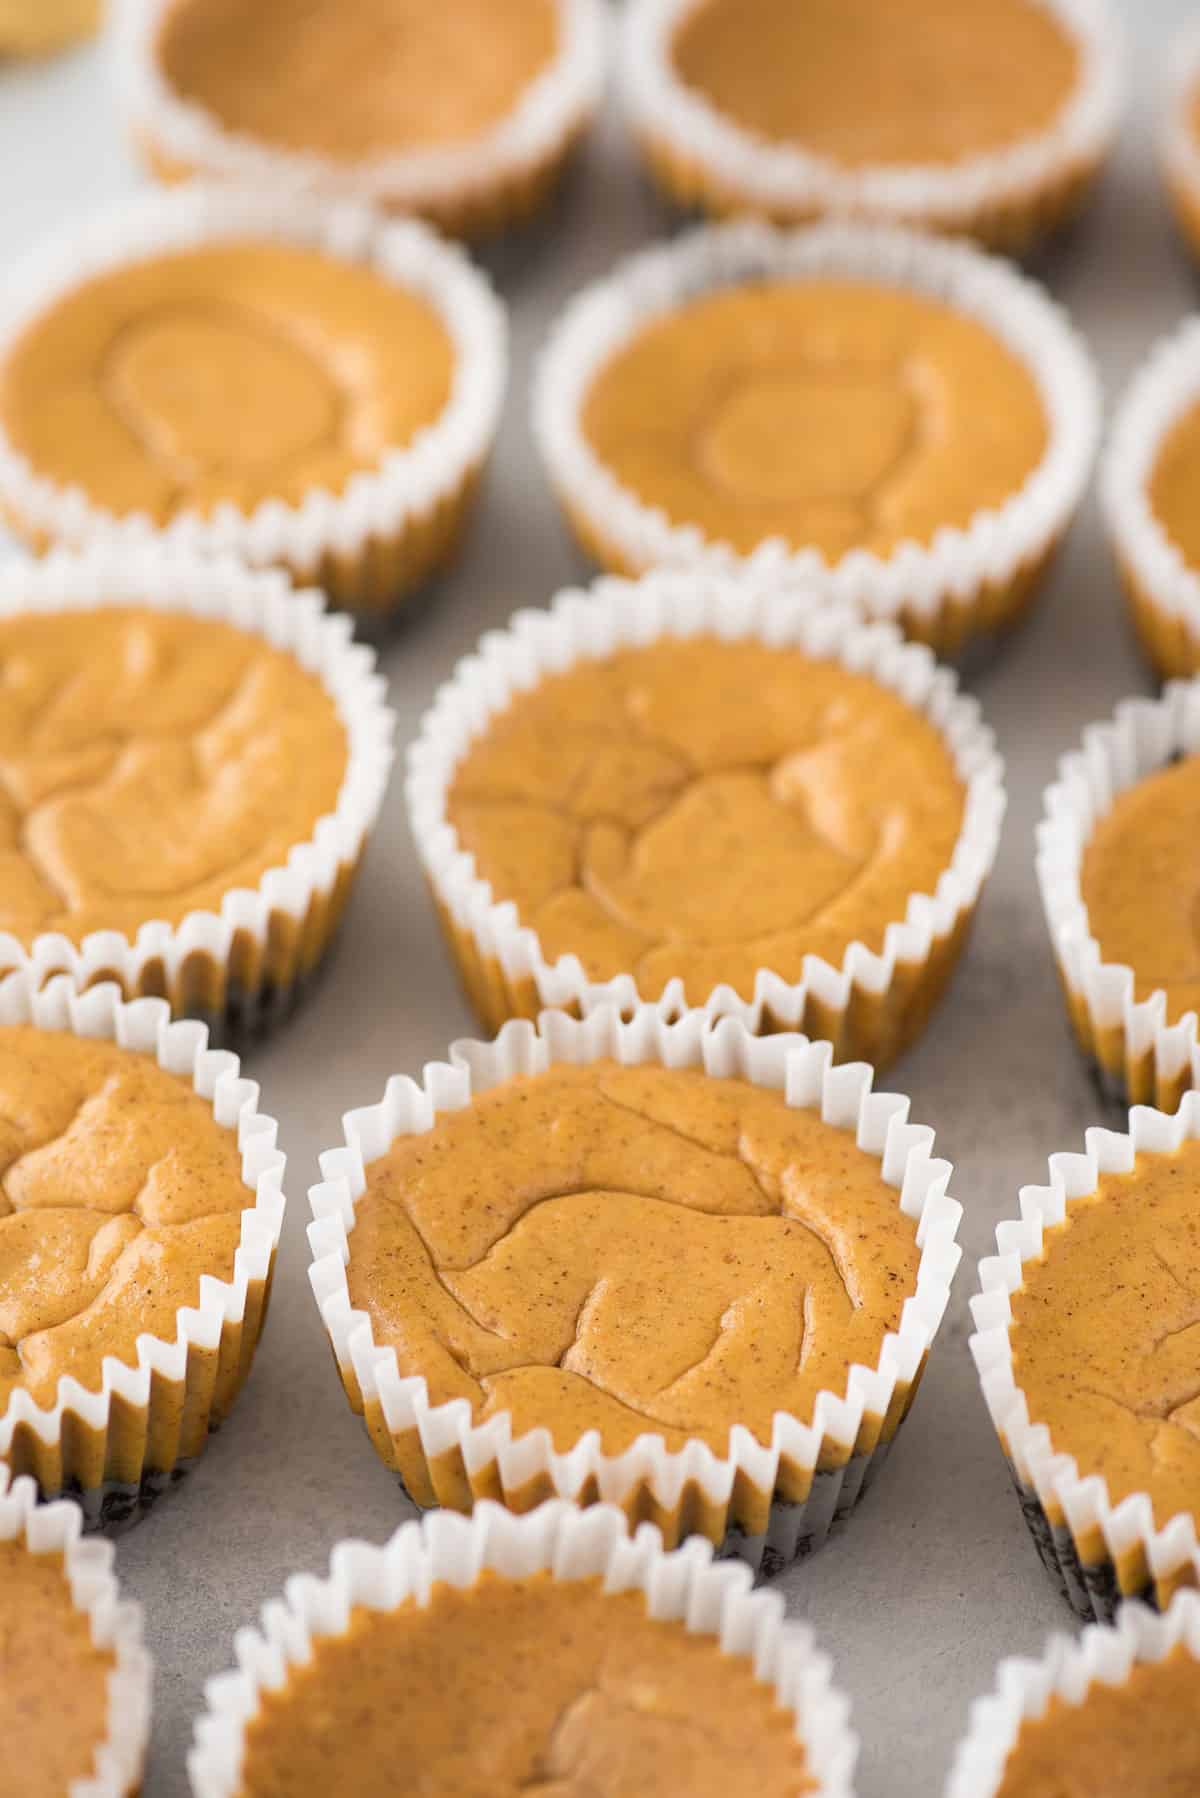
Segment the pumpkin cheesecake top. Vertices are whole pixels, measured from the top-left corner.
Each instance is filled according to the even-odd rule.
[[[136,1365],[136,1338],[143,1332],[174,1341],[179,1308],[198,1303],[201,1276],[230,1280],[241,1232],[241,1212],[254,1201],[242,1178],[237,1132],[222,1128],[189,1080],[162,1070],[151,1057],[102,1042],[29,1026],[0,1027],[0,1414],[15,1390],[24,1388],[42,1407],[54,1404],[59,1378],[70,1374],[89,1390],[100,1390],[105,1355]]]
[[[769,143],[797,146],[851,170],[874,165],[945,165],[1009,149],[1050,129],[1071,99],[1080,78],[1080,55],[1073,38],[1048,5],[1029,0],[911,0],[901,7],[889,0],[701,0],[684,14],[668,52],[678,78],[738,126]]]
[[[874,1157],[811,1111],[789,1107],[781,1094],[694,1071],[600,1063],[507,1080],[417,1135],[404,1135],[366,1169],[366,1191],[356,1205],[347,1276],[351,1302],[371,1319],[376,1344],[394,1346],[400,1375],[424,1377],[432,1404],[466,1398],[478,1423],[507,1412],[515,1436],[544,1425],[561,1453],[594,1428],[607,1454],[621,1453],[642,1433],[660,1434],[672,1450],[699,1438],[724,1455],[735,1423],[769,1443],[778,1410],[808,1422],[820,1390],[844,1391],[852,1363],[874,1364],[918,1278],[916,1232]]]
[[[0,1414],[15,1390],[26,1389],[42,1407],[54,1404],[59,1378],[70,1374],[89,1390],[100,1390],[105,1355],[136,1365],[136,1338],[143,1332],[174,1341],[179,1308],[198,1303],[201,1276],[231,1279],[241,1232],[241,1212],[254,1201],[242,1178],[237,1132],[222,1128],[189,1080],[162,1070],[151,1057],[104,1042],[26,1026],[0,1027]]]
[[[163,21],[157,48],[161,70],[176,95],[201,107],[227,131],[286,150],[317,152],[350,162],[464,143],[486,135],[516,110],[529,86],[549,67],[560,49],[557,0],[446,0],[432,8],[422,0],[199,0],[176,0]]]
[[[5,1798],[65,1798],[94,1773],[96,1753],[109,1736],[109,1678],[116,1665],[112,1651],[93,1646],[89,1617],[75,1606],[61,1552],[33,1553],[21,1539],[0,1541],[0,1738],[5,1743]]]
[[[885,556],[906,540],[928,545],[942,527],[965,528],[979,512],[1000,507],[1020,489],[1048,449],[1047,415],[1034,377],[1019,356],[985,325],[932,297],[870,281],[809,277],[751,280],[688,300],[644,325],[599,368],[583,399],[579,426],[594,455],[622,486],[677,526],[693,525],[708,539],[749,554],[767,539],[780,538],[793,549],[815,548],[830,562],[857,548]]]
[[[186,613],[116,606],[87,611],[17,613],[0,617],[0,925],[27,946],[44,931],[61,932],[78,944],[93,930],[116,929],[131,937],[150,919],[176,924],[191,910],[219,910],[224,895],[236,888],[254,888],[269,869],[284,865],[292,848],[310,838],[319,819],[334,810],[348,760],[347,738],[331,695],[292,655],[228,624]]]
[[[355,1606],[344,1634],[318,1639],[308,1663],[290,1668],[282,1688],[261,1693],[259,1713],[247,1724],[238,1798],[311,1798],[336,1788],[372,1798],[393,1794],[399,1761],[424,1798],[510,1798],[541,1791],[563,1798],[630,1798],[651,1792],[670,1798],[798,1798],[814,1789],[793,1721],[747,1659],[724,1653],[714,1637],[689,1634],[681,1622],[650,1617],[641,1591],[606,1592],[598,1578],[556,1581],[544,1573],[511,1580],[486,1572],[467,1590],[438,1583],[425,1607],[408,1600],[390,1612]]]
[[[1081,1477],[1102,1474],[1113,1506],[1134,1492],[1148,1492],[1158,1529],[1179,1512],[1200,1514],[1200,1237],[1195,1198],[1200,1179],[1200,1142],[1186,1141],[1176,1153],[1139,1153],[1131,1173],[1103,1175],[1093,1193],[1069,1201],[1065,1222],[1046,1229],[1042,1259],[1024,1264],[1021,1287],[1011,1296],[1013,1377],[1026,1396],[1030,1423],[1047,1425],[1055,1452],[1073,1455]]]
[[[50,301],[7,346],[0,357],[0,426],[9,446],[38,475],[62,487],[78,487],[90,503],[120,517],[139,512],[163,527],[183,510],[207,517],[224,502],[249,513],[267,499],[297,506],[314,489],[341,493],[356,473],[377,468],[388,452],[404,448],[443,411],[451,393],[455,357],[450,333],[429,300],[367,267],[308,247],[247,239],[150,254],[94,275]]]
[[[995,1798],[1124,1798],[1135,1792],[1139,1798],[1184,1798],[1184,1794],[1200,1789],[1200,1663],[1180,1644],[1161,1661],[1137,1663],[1118,1685],[1096,1679],[1081,1703],[1070,1703],[1055,1694],[1041,1718],[1026,1718],[1008,1760]]]
[[[1187,849],[1200,841],[1200,755],[1191,755],[1153,773],[1122,793],[1098,823],[1084,851],[1080,880],[1090,931],[1099,944],[1103,961],[1132,967],[1139,1002],[1158,988],[1166,991],[1168,1020],[1175,1023],[1187,1012],[1200,1010],[1200,857]]]
[[[1191,570],[1200,569],[1200,404],[1193,404],[1186,409],[1163,436],[1147,478],[1147,498],[1151,510],[1161,528]]]
[[[880,682],[792,649],[703,636],[659,641],[546,677],[492,719],[458,764],[448,793],[447,816],[497,902],[514,901],[522,924],[534,928],[547,961],[576,954],[592,982],[632,972],[643,999],[656,999],[673,976],[683,978],[690,1004],[700,1004],[723,982],[749,1000],[761,968],[796,982],[809,952],[837,965],[855,939],[881,951],[888,923],[903,918],[911,895],[932,892],[952,858],[963,822],[965,786],[936,727]]]

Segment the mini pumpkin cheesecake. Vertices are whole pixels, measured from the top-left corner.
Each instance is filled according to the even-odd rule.
[[[999,1258],[982,1266],[983,1294],[973,1305],[980,1332],[973,1342],[989,1405],[1039,1551],[1078,1611],[1103,1618],[1123,1597],[1142,1596],[1163,1607],[1178,1586],[1197,1584],[1196,1520],[1200,1510],[1200,1406],[1195,1351],[1200,1270],[1193,1205],[1200,1164],[1200,1094],[1188,1092],[1174,1117],[1147,1108],[1130,1113],[1130,1134],[1090,1133],[1087,1157],[1059,1156],[1051,1161],[1051,1186],[1022,1192],[1022,1223],[998,1229]]]
[[[470,998],[491,1028],[513,1015],[535,1016],[541,1006],[646,1001],[735,1013],[753,1029],[798,1028],[833,1041],[838,1057],[887,1064],[920,1033],[951,974],[991,852],[1002,801],[991,745],[965,701],[959,713],[926,651],[902,643],[887,627],[869,627],[811,597],[679,574],[599,585],[592,596],[565,594],[548,614],[519,614],[508,638],[493,637],[440,694],[410,758],[409,813],[445,931]]]
[[[100,13],[100,0],[0,0],[0,57],[49,55],[92,35],[97,29]]]
[[[177,1015],[201,1016],[225,1039],[256,1031],[287,1015],[329,950],[389,773],[391,724],[370,650],[350,643],[348,622],[327,616],[318,595],[293,591],[278,575],[252,574],[232,564],[95,551],[79,558],[52,557],[36,567],[13,563],[0,580],[0,971],[25,967],[40,979],[63,970],[81,987],[114,978],[128,995],[166,996]]]
[[[1200,537],[1195,518],[1200,499],[1200,324],[1191,319],[1158,344],[1132,380],[1115,414],[1103,474],[1103,492],[1107,523],[1134,626],[1142,651],[1162,679],[1200,672]]]
[[[196,174],[275,183],[292,178],[327,194],[363,199],[393,210],[420,213],[455,235],[482,235],[522,221],[546,204],[597,106],[604,75],[606,24],[601,0],[448,0],[433,12],[419,0],[310,0],[302,9],[284,0],[141,0],[125,9],[121,39],[130,125],[154,171],[170,180]]]
[[[504,324],[498,301],[462,257],[413,222],[392,225],[300,198],[283,208],[265,194],[222,195],[199,190],[145,198],[34,254],[19,272],[0,321],[0,508],[14,530],[33,544],[164,538],[193,550],[227,551],[254,565],[275,564],[324,586],[333,600],[378,625],[448,559],[461,533],[498,416],[504,376]]]
[[[480,1792],[659,1793],[668,1798],[763,1793],[779,1798],[849,1798],[857,1745],[847,1726],[847,1710],[808,1631],[783,1619],[728,1566],[715,1566],[695,1542],[686,1555],[667,1555],[649,1526],[630,1544],[619,1512],[548,1504],[518,1521],[485,1504],[474,1519],[441,1518],[437,1528],[407,1524],[383,1548],[346,1544],[334,1552],[328,1579],[292,1582],[286,1601],[268,1606],[247,1670],[209,1684],[209,1710],[199,1721],[189,1769],[196,1798],[312,1798],[333,1788],[369,1797],[392,1791],[399,1758],[428,1798]],[[257,1669],[274,1664],[279,1676],[268,1682]]]
[[[974,235],[994,246],[1019,252],[1062,224],[1080,207],[1110,147],[1118,110],[1118,49],[1109,13],[1101,4],[1070,5],[1054,0],[978,0],[967,16],[947,0],[925,0],[900,12],[886,0],[790,5],[787,0],[632,0],[625,28],[625,87],[633,128],[653,176],[670,199],[719,213],[750,212],[790,224],[837,212]]]
[[[695,1011],[672,1027],[646,1006],[624,1025],[610,1008],[579,1024],[547,1012],[537,1030],[514,1024],[491,1045],[456,1044],[445,1105],[384,1106],[347,1117],[347,1152],[321,1158],[329,1184],[313,1189],[313,1281],[351,1402],[414,1501],[466,1510],[489,1495],[522,1512],[551,1491],[587,1504],[603,1493],[635,1520],[651,1516],[670,1543],[699,1532],[768,1571],[819,1545],[833,1516],[848,1513],[910,1407],[948,1291],[957,1207],[945,1198],[946,1164],[929,1161],[930,1135],[918,1131],[909,1164],[868,1119],[898,1102],[871,1098],[861,1070],[840,1091],[827,1048],[784,1033],[760,1045],[733,1019],[712,1030]]]
[[[1160,161],[1167,193],[1182,240],[1192,256],[1200,256],[1200,34],[1192,21],[1176,34],[1164,59],[1162,75],[1167,88],[1160,140]]]
[[[35,1479],[43,1495],[77,1494],[90,1526],[115,1528],[138,1517],[204,1448],[208,1434],[226,1417],[249,1371],[263,1320],[283,1208],[273,1122],[256,1113],[257,1087],[238,1079],[237,1058],[210,1054],[194,1024],[172,1024],[161,1001],[127,1008],[108,984],[76,996],[61,978],[37,989],[25,975],[0,982],[0,1377],[0,1462]]]
[[[12,1481],[0,1463],[0,1648],[5,1672],[0,1687],[0,1724],[10,1761],[4,1785],[13,1798],[75,1798],[83,1791],[98,1798],[133,1798],[140,1787],[149,1724],[151,1667],[142,1644],[142,1620],[138,1607],[120,1598],[108,1543],[80,1543],[80,1511],[71,1503],[37,1507],[35,1487],[27,1480]]]
[[[1097,423],[1096,387],[1086,354],[1045,295],[1010,269],[963,246],[842,224],[789,234],[746,223],[701,231],[635,257],[570,303],[537,372],[533,418],[548,473],[582,547],[603,566],[625,574],[664,564],[737,569],[746,563],[793,576],[896,622],[944,655],[991,638],[1023,614],[1078,502],[1092,457]]]
[[[1076,1641],[1056,1635],[1040,1660],[1016,1659],[1002,1662],[995,1691],[973,1706],[971,1728],[957,1755],[945,1798],[1061,1798],[1078,1793],[1093,1798],[1122,1798],[1133,1792],[1148,1798],[1175,1798],[1200,1784],[1200,1604],[1195,1593],[1182,1592],[1161,1618],[1136,1603],[1123,1606],[1115,1627],[1090,1625]]]

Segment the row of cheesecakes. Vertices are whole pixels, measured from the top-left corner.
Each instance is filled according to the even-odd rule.
[[[1078,505],[1092,465],[1099,399],[1090,358],[1065,319],[1035,283],[967,246],[875,227],[832,225],[794,232],[738,223],[700,231],[637,256],[570,304],[541,359],[534,397],[535,427],[551,482],[581,543],[604,567],[627,574],[666,564],[807,582],[949,655],[994,637],[1022,616]],[[159,544],[284,568],[376,627],[453,554],[499,424],[507,364],[503,310],[482,274],[420,224],[260,191],[197,188],[142,199],[35,253],[13,276],[0,311],[0,512],[31,545]],[[1147,655],[1164,674],[1200,666],[1200,542],[1193,517],[1200,476],[1200,335],[1190,325],[1152,359],[1117,416],[1104,486],[1112,533]]]

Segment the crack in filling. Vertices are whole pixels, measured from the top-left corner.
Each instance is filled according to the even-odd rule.
[[[130,935],[151,918],[177,924],[192,909],[218,910],[225,893],[237,887],[252,888],[335,808],[348,754],[344,729],[321,682],[288,655],[230,626],[188,615],[106,607],[73,615],[67,630],[60,616],[19,614],[0,621],[0,927],[27,944],[44,931],[61,931],[77,942],[94,930],[112,928]]]
[[[854,1137],[744,1082],[655,1067],[623,1068],[607,1062],[506,1081],[418,1136],[402,1137],[367,1170],[367,1190],[357,1206],[347,1278],[352,1303],[369,1313],[377,1342],[395,1347],[401,1374],[422,1374],[434,1403],[465,1396],[478,1419],[509,1412],[516,1432],[546,1424],[561,1450],[593,1428],[616,1453],[649,1428],[675,1445],[698,1436],[723,1453],[735,1422],[768,1439],[778,1409],[808,1420],[819,1390],[843,1391],[853,1362],[873,1364],[917,1282],[915,1227]]]
[[[253,1199],[243,1180],[236,1134],[217,1125],[209,1106],[182,1077],[167,1073],[146,1055],[29,1026],[0,1028],[0,1413],[15,1388],[26,1388],[40,1405],[53,1403],[59,1378],[70,1373],[89,1389],[98,1389],[105,1355],[136,1364],[136,1339],[143,1331],[173,1341],[180,1307],[197,1303],[201,1275],[230,1279],[241,1231],[241,1212]]]
[[[593,981],[632,971],[645,998],[654,998],[678,975],[693,1004],[724,983],[750,999],[759,968],[796,981],[810,952],[837,965],[855,939],[881,951],[888,923],[903,918],[914,893],[932,893],[954,854],[963,818],[964,786],[936,729],[896,695],[868,678],[789,650],[701,637],[665,641],[545,678],[493,719],[460,762],[447,797],[447,816],[497,902],[512,902],[550,961],[575,953]]]

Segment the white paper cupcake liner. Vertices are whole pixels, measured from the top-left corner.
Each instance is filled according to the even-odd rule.
[[[1099,427],[1099,387],[1090,355],[1066,316],[1041,287],[1005,263],[975,249],[884,226],[836,223],[783,232],[759,220],[691,230],[672,243],[640,252],[572,299],[554,329],[538,366],[533,395],[533,428],[552,484],[581,536],[620,572],[640,572],[655,565],[699,567],[810,582],[831,597],[856,604],[872,617],[890,619],[942,653],[954,653],[968,637],[1002,628],[1021,610],[1073,517],[1091,470]],[[779,538],[769,539],[749,558],[690,524],[678,524],[621,483],[595,452],[581,426],[582,410],[599,371],[652,321],[702,294],[763,279],[804,281],[831,277],[865,281],[925,294],[980,322],[1016,354],[1037,385],[1047,418],[1048,446],[1038,466],[1002,507],[980,511],[965,528],[943,526],[927,545],[908,540],[886,556],[858,548],[830,564],[816,547],[797,549]]]
[[[1200,256],[1200,146],[1188,115],[1200,82],[1200,22],[1192,18],[1173,36],[1163,62],[1164,109],[1159,148],[1164,178],[1180,230],[1193,253]]]
[[[825,214],[859,216],[980,237],[998,247],[1023,250],[1075,209],[1113,143],[1121,110],[1122,43],[1110,8],[1101,0],[1040,0],[1076,43],[1080,59],[1079,82],[1051,127],[1010,147],[944,165],[876,165],[852,170],[798,145],[776,143],[740,126],[678,77],[670,52],[675,33],[699,0],[629,0],[621,56],[622,87],[632,129],[672,196],[717,210],[758,213],[789,224]]]
[[[115,1530],[136,1520],[189,1465],[232,1403],[250,1367],[265,1312],[285,1207],[282,1185],[285,1157],[276,1145],[277,1124],[258,1109],[259,1086],[241,1076],[235,1054],[209,1048],[205,1026],[193,1021],[172,1022],[166,1002],[154,998],[125,1003],[110,982],[79,994],[61,977],[39,988],[23,973],[0,980],[0,1027],[25,1024],[113,1042],[124,1048],[154,1055],[160,1068],[191,1078],[195,1091],[211,1104],[216,1123],[237,1133],[247,1194],[232,1279],[202,1275],[196,1305],[181,1308],[173,1341],[142,1333],[136,1340],[136,1366],[105,1356],[100,1390],[91,1392],[72,1376],[61,1377],[54,1406],[40,1408],[25,1388],[16,1388],[0,1416],[0,1463],[35,1479],[43,1497],[73,1496],[80,1502],[88,1529]]]
[[[1072,1707],[1084,1705],[1094,1686],[1123,1686],[1137,1665],[1162,1661],[1181,1645],[1193,1659],[1200,1660],[1200,1599],[1195,1592],[1180,1592],[1162,1616],[1134,1602],[1122,1607],[1114,1626],[1091,1624],[1076,1640],[1063,1636],[1052,1637],[1042,1659],[1010,1658],[999,1664],[995,1692],[973,1703],[968,1734],[958,1749],[945,1798],[994,1798],[1023,1725],[1041,1720],[1054,1698]]]
[[[1163,440],[1181,417],[1200,401],[1200,318],[1191,317],[1156,345],[1131,381],[1117,409],[1102,466],[1101,491],[1106,521],[1143,649],[1162,677],[1200,671],[1200,571],[1191,569],[1151,509],[1147,489]]]
[[[455,366],[451,395],[442,413],[406,445],[353,475],[340,493],[314,487],[297,506],[268,498],[248,512],[224,502],[207,515],[186,507],[160,528],[143,512],[115,515],[75,486],[64,486],[29,463],[0,429],[0,512],[27,539],[78,546],[100,537],[137,550],[154,541],[186,554],[229,555],[252,567],[283,566],[297,579],[323,586],[335,602],[371,615],[387,612],[449,552],[498,427],[507,376],[507,328],[504,310],[485,277],[461,252],[415,220],[388,221],[353,203],[328,204],[309,194],[193,184],[171,192],[147,192],[89,217],[43,243],[8,271],[0,304],[0,355],[55,301],[93,278],[123,265],[220,242],[255,240],[302,246],[369,269],[424,299],[436,311],[454,346]]]
[[[940,730],[966,788],[963,831],[933,894],[911,896],[904,915],[888,925],[881,955],[860,941],[849,945],[838,967],[809,954],[801,981],[790,983],[768,969],[760,970],[748,1001],[727,986],[716,987],[702,1007],[708,1016],[735,1015],[754,1033],[779,1027],[831,1039],[840,1059],[862,1058],[883,1067],[919,1032],[952,970],[997,849],[1005,802],[1002,765],[975,701],[961,694],[952,671],[939,667],[925,647],[906,643],[888,623],[866,623],[851,609],[781,583],[735,579],[699,572],[654,573],[636,582],[600,580],[587,592],[567,590],[545,611],[519,611],[505,631],[489,633],[438,694],[409,753],[407,796],[416,848],[476,1011],[493,1030],[510,1015],[536,1016],[544,1006],[578,1010],[612,1002],[626,1010],[641,1000],[632,973],[602,983],[589,980],[576,955],[548,962],[535,932],[523,925],[512,903],[498,904],[446,818],[446,798],[456,767],[470,744],[517,695],[547,675],[667,636],[685,638],[709,632],[731,640],[750,638],[837,662],[897,692]],[[688,1009],[682,979],[674,978],[657,1002],[666,1016]]]
[[[1081,747],[1061,759],[1059,779],[1046,790],[1044,816],[1037,830],[1037,873],[1058,969],[1076,1037],[1105,1098],[1123,1105],[1149,1103],[1166,1112],[1174,1111],[1187,1087],[1200,1087],[1200,1045],[1194,1011],[1169,1024],[1166,991],[1160,988],[1139,1001],[1132,967],[1106,960],[1092,931],[1081,887],[1082,859],[1099,822],[1112,808],[1120,794],[1180,756],[1200,753],[1200,682],[1171,682],[1159,700],[1135,699],[1122,703],[1111,720],[1088,728]]]
[[[167,996],[178,1014],[201,1016],[221,1040],[248,1037],[284,1017],[303,993],[333,936],[384,795],[393,757],[394,715],[385,704],[385,685],[372,650],[352,640],[350,619],[327,613],[319,593],[295,590],[275,572],[253,573],[226,559],[206,560],[143,548],[96,545],[79,556],[58,552],[37,563],[12,560],[0,572],[0,615],[27,612],[71,613],[115,604],[187,612],[256,633],[320,678],[347,733],[348,762],[335,809],[317,822],[311,837],[291,850],[286,865],[269,870],[254,889],[231,888],[218,911],[190,911],[179,924],[147,921],[132,938],[113,930],[94,932],[77,945],[63,933],[43,933],[29,944],[0,932],[0,973],[25,968],[37,985],[63,971],[82,989],[101,979],[116,979],[128,999],[145,992]]]
[[[157,54],[158,38],[173,0],[115,0],[114,35],[123,109],[128,127],[165,172],[195,174],[370,203],[388,211],[424,213],[450,231],[472,235],[493,231],[534,211],[598,109],[606,81],[609,25],[603,0],[556,0],[560,46],[555,59],[528,85],[513,112],[485,134],[463,143],[392,153],[350,163],[318,152],[299,153],[225,129],[209,110],[182,97],[167,80]]]
[[[585,1511],[552,1500],[521,1519],[487,1502],[469,1518],[441,1514],[402,1525],[382,1548],[351,1539],[333,1549],[328,1577],[293,1576],[282,1598],[263,1607],[261,1629],[241,1629],[234,1643],[239,1670],[211,1680],[206,1687],[207,1711],[198,1720],[188,1766],[194,1798],[236,1798],[240,1785],[246,1727],[259,1711],[262,1693],[285,1690],[290,1669],[307,1665],[319,1640],[344,1634],[355,1606],[388,1613],[408,1601],[426,1607],[436,1583],[468,1590],[487,1572],[516,1581],[545,1571],[557,1581],[601,1579],[606,1592],[642,1591],[651,1617],[683,1623],[689,1633],[718,1640],[723,1653],[752,1661],[755,1678],[772,1687],[780,1704],[794,1715],[797,1738],[803,1743],[816,1798],[850,1798],[858,1743],[849,1726],[849,1702],[833,1687],[831,1662],[817,1650],[810,1628],[784,1619],[782,1601],[769,1592],[751,1592],[744,1568],[713,1564],[710,1547],[696,1540],[677,1552],[665,1553],[658,1530],[644,1523],[631,1539],[622,1513],[605,1504]]]
[[[113,1569],[113,1546],[100,1540],[81,1540],[81,1515],[76,1505],[63,1502],[40,1506],[35,1484],[26,1478],[11,1481],[7,1468],[0,1462],[0,1542],[23,1542],[32,1555],[60,1553],[75,1607],[88,1618],[93,1645],[112,1651],[115,1663],[109,1678],[108,1738],[99,1746],[91,1776],[71,1784],[69,1798],[130,1798],[140,1787],[150,1725],[152,1664],[143,1644],[141,1607],[122,1597]],[[6,1755],[20,1754],[20,1741],[5,1743]]]
[[[1068,1201],[1092,1193],[1103,1175],[1130,1172],[1137,1152],[1176,1153],[1183,1142],[1200,1138],[1200,1092],[1187,1093],[1174,1117],[1141,1105],[1130,1112],[1128,1135],[1094,1127],[1085,1134],[1086,1152],[1050,1156],[1050,1184],[1021,1188],[1020,1218],[1001,1222],[996,1231],[998,1254],[980,1262],[981,1293],[970,1301],[977,1330],[970,1342],[986,1401],[1039,1555],[1077,1615],[1108,1621],[1122,1598],[1141,1597],[1162,1610],[1178,1586],[1200,1583],[1195,1516],[1183,1512],[1156,1526],[1150,1494],[1140,1491],[1113,1505],[1103,1475],[1082,1475],[1074,1457],[1056,1448],[1047,1425],[1030,1420],[1026,1395],[1016,1381],[1012,1355],[1010,1295],[1023,1285],[1023,1265],[1041,1258],[1044,1231],[1065,1219]]]
[[[695,1010],[672,1024],[647,1005],[626,1021],[608,1007],[581,1021],[553,1012],[507,1025],[492,1043],[461,1041],[451,1047],[449,1062],[427,1065],[422,1083],[392,1079],[381,1103],[344,1115],[345,1146],[321,1155],[322,1182],[311,1189],[311,1282],[350,1401],[364,1416],[374,1444],[417,1502],[466,1509],[491,1495],[522,1512],[550,1494],[579,1503],[611,1501],[630,1519],[656,1522],[670,1546],[694,1531],[767,1575],[820,1545],[833,1522],[848,1513],[879,1467],[910,1404],[944,1313],[961,1252],[954,1241],[962,1207],[948,1195],[950,1163],[933,1157],[933,1131],[908,1123],[908,1099],[872,1090],[873,1072],[863,1063],[833,1068],[829,1045],[793,1035],[754,1038],[735,1018],[713,1023]],[[735,1424],[723,1456],[698,1439],[671,1451],[660,1434],[646,1433],[619,1456],[603,1453],[599,1431],[588,1431],[568,1452],[556,1453],[548,1428],[514,1437],[507,1412],[477,1425],[466,1399],[433,1405],[423,1376],[400,1376],[394,1347],[376,1345],[369,1316],[351,1305],[346,1273],[367,1168],[401,1136],[427,1131],[439,1113],[461,1109],[476,1095],[517,1074],[539,1073],[559,1064],[587,1065],[607,1057],[625,1064],[701,1069],[715,1078],[736,1077],[785,1094],[788,1105],[819,1112],[826,1124],[854,1132],[859,1148],[876,1157],[904,1215],[915,1220],[921,1253],[915,1290],[905,1301],[899,1329],[885,1335],[876,1366],[852,1365],[844,1393],[820,1391],[809,1423],[777,1411],[769,1444]]]

